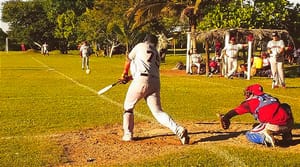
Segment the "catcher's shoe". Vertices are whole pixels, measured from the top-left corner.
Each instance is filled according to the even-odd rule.
[[[282,140],[287,143],[289,144],[292,143],[292,133],[293,132],[289,131],[282,134]]]
[[[264,140],[266,145],[269,146],[275,147],[275,142],[274,137],[271,131],[267,130],[263,132],[263,133],[265,137],[265,139]]]
[[[133,139],[133,135],[129,133],[127,133],[123,135],[122,140],[125,141],[132,141]]]
[[[179,126],[176,130],[176,134],[179,138],[182,144],[185,145],[185,144],[189,144],[189,139],[191,138],[189,138],[187,129],[184,128],[180,126],[180,128]]]

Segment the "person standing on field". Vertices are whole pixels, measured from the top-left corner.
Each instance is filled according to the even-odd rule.
[[[47,55],[49,56],[48,45],[46,42],[42,45],[42,53],[44,56]]]
[[[136,105],[141,99],[145,99],[146,102],[150,110],[157,121],[169,129],[178,136],[182,144],[189,144],[189,138],[187,129],[177,124],[167,113],[162,110],[160,98],[160,75],[159,71],[160,61],[160,57],[156,47],[158,43],[158,38],[154,35],[149,34],[145,37],[144,42],[137,44],[131,51],[127,57],[124,66],[124,70],[121,78],[120,79],[121,83],[126,84],[132,79],[133,80],[128,89],[125,99],[124,103],[123,126],[124,134],[122,138],[123,141],[133,141],[134,117],[134,109]],[[130,68],[131,76],[128,75],[129,70]]]
[[[270,56],[270,60],[272,76],[273,80],[272,88],[278,88],[280,84],[284,89],[286,87],[284,73],[283,64],[284,66],[284,55],[285,45],[283,41],[284,40],[279,39],[279,36],[277,32],[273,32],[272,35],[272,40],[268,42],[267,47],[268,50],[267,50]]]
[[[89,69],[89,46],[87,42],[88,41],[84,41],[82,45],[80,47],[80,52],[82,60],[82,68],[84,71],[85,67],[88,71]]]
[[[233,77],[233,76],[237,70],[238,64],[237,60],[238,56],[238,54],[239,50],[240,50],[247,46],[247,44],[236,44],[236,39],[233,37],[231,37],[230,42],[223,50],[224,50],[225,54],[224,53],[225,66],[227,66],[227,73],[225,75],[226,78],[232,79]]]

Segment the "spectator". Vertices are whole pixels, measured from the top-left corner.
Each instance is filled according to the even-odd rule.
[[[218,61],[217,63],[215,56],[213,59],[209,61],[209,71],[210,69],[209,73],[209,77],[212,77],[214,73],[215,74],[219,72],[219,66]]]
[[[289,105],[285,103],[281,103],[278,99],[270,95],[263,92],[263,87],[258,84],[254,84],[249,86],[245,89],[244,94],[246,100],[242,102],[239,106],[231,110],[224,115],[221,114],[221,121],[223,129],[228,129],[230,125],[230,119],[235,116],[244,114],[249,113],[253,115],[254,119],[258,120],[259,124],[245,134],[247,138],[250,142],[253,142],[259,144],[265,144],[269,146],[276,146],[276,142],[273,135],[282,135],[282,140],[286,143],[291,144],[292,140],[292,128],[294,124],[294,121],[291,109]]]
[[[273,32],[272,35],[272,40],[268,42],[267,46],[268,52],[270,56],[270,61],[272,76],[273,79],[272,88],[276,88],[280,87],[278,86],[279,84],[284,88],[286,87],[284,75],[284,71],[283,67],[284,63],[284,54],[285,46],[283,40],[279,39],[279,36],[277,32]]]
[[[201,63],[202,59],[201,54],[194,53],[192,50],[190,55],[191,57],[191,71],[193,74],[193,67],[195,67],[196,65],[197,69],[197,74],[198,74],[202,73],[200,72],[201,68]]]
[[[262,67],[261,72],[262,70],[262,76],[272,77],[271,76],[271,72],[270,61],[268,56],[267,53],[266,54],[265,52],[261,54],[262,60]]]
[[[220,57],[221,55],[221,44],[219,40],[216,40],[215,43],[215,55],[216,57]]]
[[[21,49],[22,51],[26,51],[26,48],[24,43],[21,43]]]
[[[247,64],[240,64],[238,70],[237,69],[238,73],[237,71],[237,77],[242,78],[247,78],[247,72],[248,74],[247,69]]]
[[[225,51],[225,58],[224,56],[225,62],[225,66],[227,66],[227,74],[225,74],[225,77],[231,79],[233,78],[233,76],[237,70],[238,61],[237,63],[238,54],[239,50],[243,49],[243,47],[245,47],[249,44],[236,44],[236,39],[233,37],[231,37],[230,42],[223,50]]]
[[[300,46],[299,48],[294,50],[294,59],[296,60],[296,64],[299,65],[300,65]]]

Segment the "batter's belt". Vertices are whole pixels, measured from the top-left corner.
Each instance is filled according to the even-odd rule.
[[[154,75],[152,75],[148,73],[140,73],[139,76],[142,76],[152,78],[160,78]]]
[[[147,73],[141,73],[140,76],[151,76]]]

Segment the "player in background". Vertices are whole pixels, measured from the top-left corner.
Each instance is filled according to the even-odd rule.
[[[44,56],[47,55],[49,56],[48,45],[46,42],[42,45],[42,53]]]
[[[86,67],[86,70],[89,70],[89,46],[87,42],[88,41],[84,41],[82,45],[80,47],[80,52],[82,60],[82,69],[84,70]]]
[[[122,140],[125,141],[133,141],[134,117],[134,109],[136,105],[141,99],[145,99],[146,102],[150,110],[157,121],[169,129],[178,136],[182,144],[189,144],[189,138],[187,129],[177,124],[167,113],[162,110],[160,98],[160,75],[159,71],[160,61],[160,57],[156,48],[158,42],[158,38],[154,35],[149,34],[145,37],[144,42],[137,44],[131,51],[127,57],[125,62],[124,69],[121,79],[122,83],[126,84],[129,80],[133,79],[133,80],[128,89],[125,99],[124,103],[123,126],[124,134]],[[130,68],[131,76],[128,75]]]
[[[224,58],[225,62],[225,66],[227,66],[227,73],[225,75],[226,78],[232,79],[233,77],[233,76],[237,70],[238,64],[237,57],[238,59],[238,54],[239,50],[244,49],[242,48],[248,46],[248,44],[238,44],[236,43],[236,39],[233,37],[231,37],[230,42],[224,49],[223,47],[224,53],[225,51]]]
[[[240,105],[226,113],[225,115],[220,115],[223,129],[228,129],[230,125],[230,119],[237,115],[241,115],[247,113],[252,114],[255,119],[260,123],[249,131],[246,134],[247,139],[251,142],[259,144],[265,144],[269,146],[275,146],[276,142],[273,135],[282,135],[283,142],[289,145],[292,141],[292,129],[294,122],[291,109],[289,105],[285,103],[281,103],[278,99],[270,95],[263,92],[263,87],[258,84],[254,84],[247,87],[244,92],[245,99]]]
[[[283,69],[284,61],[284,54],[285,46],[283,40],[280,40],[277,32],[273,32],[272,35],[272,40],[268,42],[267,46],[268,52],[270,56],[270,61],[272,76],[273,79],[272,88],[278,88],[279,86],[278,87],[279,83],[284,89],[286,87],[284,73]]]

